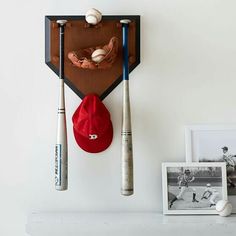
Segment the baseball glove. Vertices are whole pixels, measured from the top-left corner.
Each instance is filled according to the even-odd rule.
[[[118,53],[118,38],[114,37],[112,37],[107,45],[94,47],[83,49],[78,50],[76,51],[72,51],[68,53],[68,57],[73,64],[74,65],[80,68],[87,69],[105,69],[110,68],[115,61],[116,57]],[[91,56],[93,52],[98,49],[103,49],[107,52],[103,59],[98,63],[93,61],[92,62]]]

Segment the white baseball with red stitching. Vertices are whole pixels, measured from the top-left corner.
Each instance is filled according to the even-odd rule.
[[[93,61],[98,63],[102,61],[106,54],[106,51],[103,49],[98,49],[96,50],[92,53],[91,58]]]
[[[86,12],[85,20],[86,18],[87,23],[94,25],[98,24],[101,21],[102,17],[102,13],[96,9],[94,8],[90,9]]]
[[[232,211],[232,205],[226,200],[221,200],[217,202],[216,206],[216,210],[220,216],[226,217],[227,216],[231,215]]]

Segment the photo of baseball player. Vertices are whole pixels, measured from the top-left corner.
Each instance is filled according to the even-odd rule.
[[[187,169],[177,177],[178,181],[179,190],[180,190],[178,195],[172,200],[171,199],[170,205],[169,207],[171,208],[173,206],[174,202],[182,198],[185,193],[188,192],[192,192],[192,202],[198,202],[200,201],[196,200],[196,189],[190,186],[189,186],[195,179],[194,175],[191,173],[189,169]]]
[[[225,163],[226,161],[227,178],[227,182],[229,187],[234,188],[236,187],[236,184],[234,180],[233,180],[235,172],[235,168],[236,164],[235,159],[236,155],[229,154],[228,150],[229,150],[227,146],[223,146],[225,147],[222,147],[223,154],[222,158]]]
[[[204,199],[209,201],[210,205],[210,207],[215,206],[217,202],[217,199],[219,195],[219,193],[214,187],[213,189],[211,185],[209,182],[206,186],[206,188],[201,198],[202,201]]]
[[[204,156],[200,156],[199,161],[202,162],[225,162],[226,164],[227,178],[227,182],[228,194],[231,195],[236,195],[236,156],[235,154],[231,154],[229,145],[225,146],[217,147],[217,152],[220,154],[213,156],[214,155]]]
[[[223,197],[222,192],[223,187],[222,178],[222,171],[220,167],[205,166],[203,167],[168,167],[167,169],[168,203],[168,210],[189,210],[194,209],[207,210],[214,209],[217,202]]]
[[[186,158],[187,162],[223,162],[226,164],[227,178],[227,191],[229,196],[236,195],[236,124],[220,124],[218,125],[193,125],[186,128]]]

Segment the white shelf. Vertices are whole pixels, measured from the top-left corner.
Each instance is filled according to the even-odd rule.
[[[32,236],[76,236],[84,235],[87,236],[129,236],[133,235],[138,236],[183,236],[187,235],[192,236],[226,236],[235,234],[236,230],[236,214],[225,218],[213,215],[213,216],[202,215],[194,216],[193,215],[189,216],[164,216],[159,213],[86,213],[70,212],[52,213],[46,212],[44,213],[36,212],[29,215],[26,227],[26,232]]]

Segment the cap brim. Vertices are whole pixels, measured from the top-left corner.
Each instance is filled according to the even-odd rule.
[[[74,136],[77,143],[84,151],[91,153],[98,153],[103,151],[109,147],[112,141],[113,135],[113,129],[111,121],[110,122],[109,126],[107,130],[102,136],[97,138],[98,139],[89,139],[81,135],[73,128]]]

